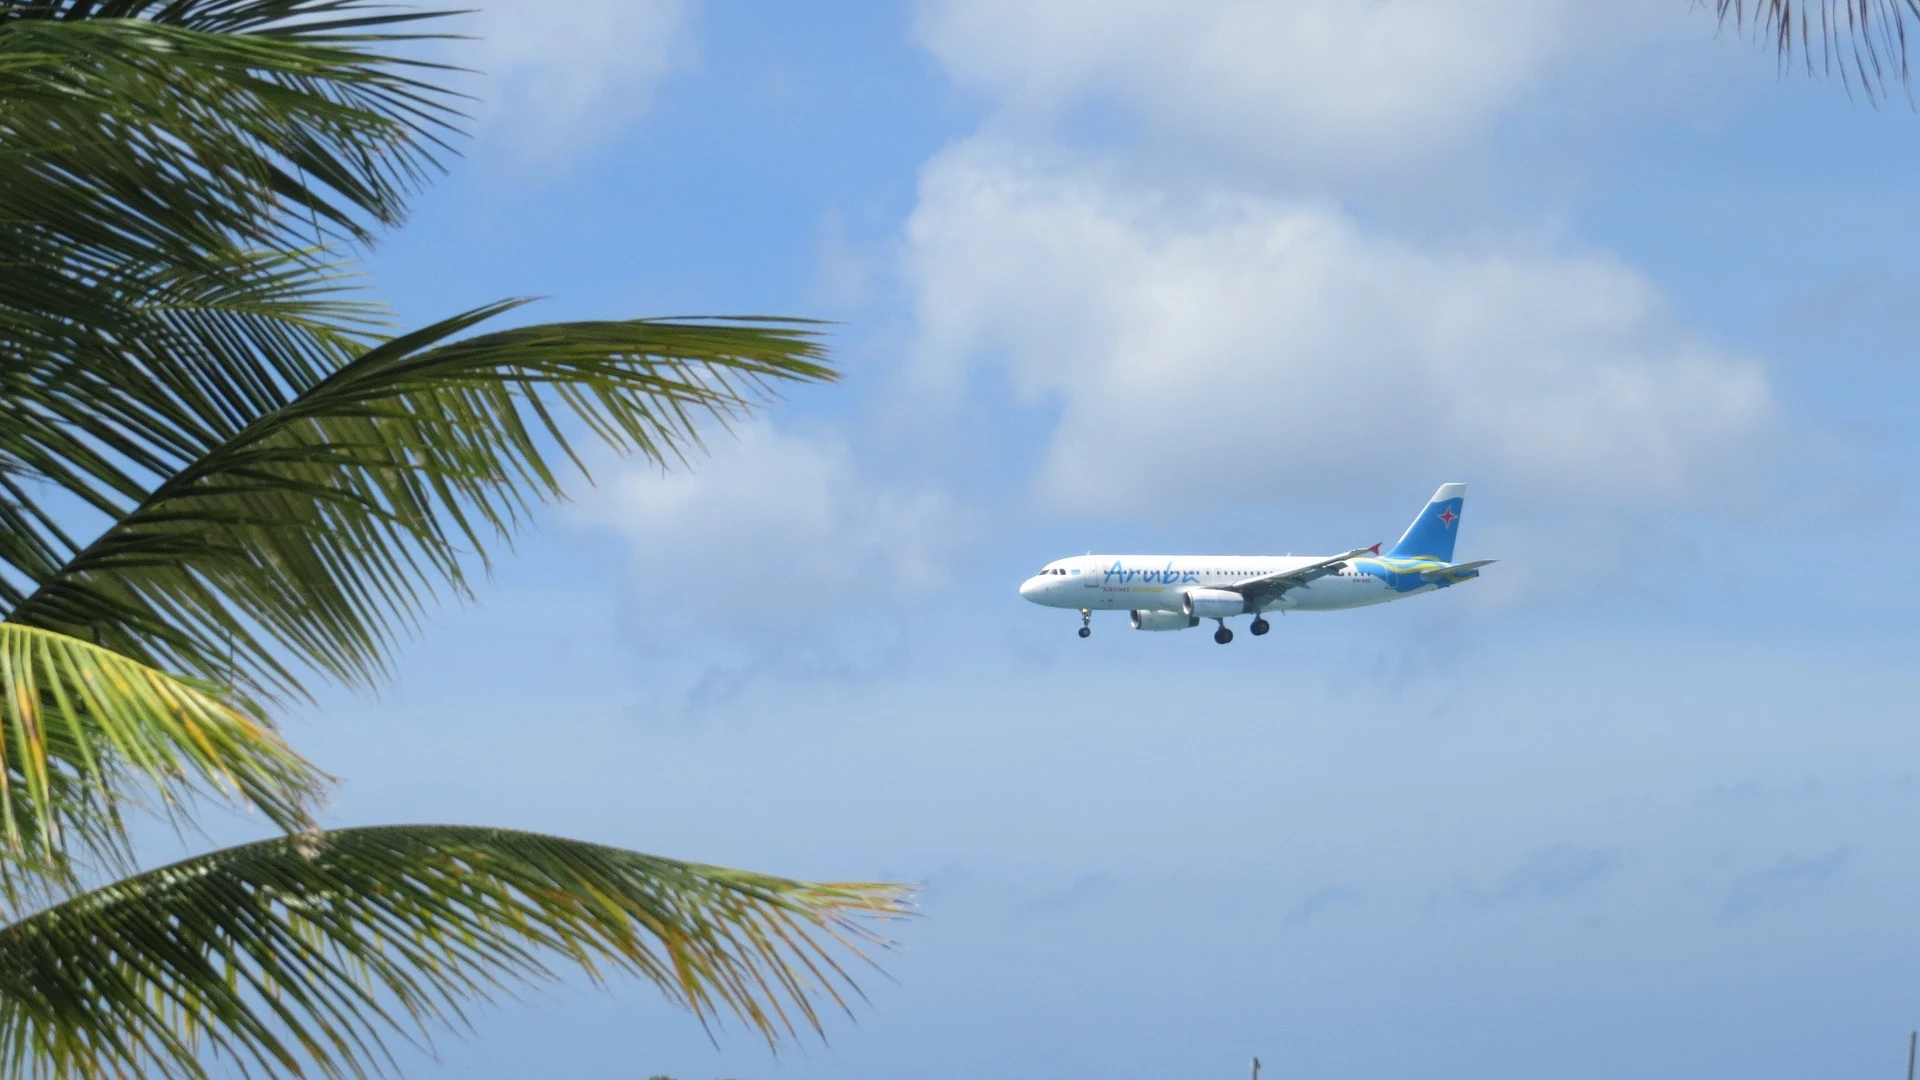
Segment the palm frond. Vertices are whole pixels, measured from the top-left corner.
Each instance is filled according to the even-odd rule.
[[[342,297],[339,272],[298,259],[235,252],[232,271],[213,278],[162,265],[125,267],[118,282],[73,285],[59,278],[9,285],[0,274],[0,292],[35,293],[33,307],[0,307],[0,348],[9,352],[0,380],[0,562],[14,574],[0,577],[0,610],[12,607],[81,548],[68,531],[88,524],[70,513],[56,516],[41,509],[50,488],[111,522],[134,508],[160,480],[172,475],[286,400],[289,385],[312,385],[368,346],[376,311]],[[67,306],[88,311],[84,321],[56,314]]]
[[[316,214],[346,228],[356,210],[390,219],[444,98],[406,65],[368,50],[396,39],[394,13],[359,0],[52,0],[0,6],[0,263],[0,519],[0,608],[13,622],[65,632],[152,664],[272,697],[297,689],[300,662],[362,684],[375,675],[390,634],[410,620],[433,585],[462,582],[459,552],[511,531],[528,499],[558,494],[544,449],[572,453],[557,435],[574,414],[598,437],[665,461],[682,451],[699,416],[733,416],[766,378],[823,378],[816,344],[793,325],[613,323],[527,329],[446,343],[495,307],[379,346],[372,309],[343,300],[337,272],[311,251],[278,251]],[[107,531],[89,542],[87,522],[50,510],[49,490],[98,515]],[[322,206],[287,186],[290,162],[338,197]]]
[[[1894,83],[1906,88],[1912,79],[1907,43],[1909,23],[1920,29],[1920,0],[1714,0],[1720,21],[1742,28],[1751,25],[1776,48],[1783,63],[1799,50],[1809,71],[1839,76],[1850,90],[1857,88],[1871,101],[1886,94]]]
[[[668,465],[696,443],[701,420],[727,421],[755,404],[772,381],[831,379],[817,336],[807,324],[786,320],[585,322],[531,326],[449,340],[513,305],[499,303],[367,348],[311,386],[278,385],[279,404],[222,437],[182,436],[189,453],[99,537],[34,582],[6,618],[92,641],[165,669],[221,680],[270,697],[300,690],[287,656],[358,685],[377,677],[394,633],[406,629],[436,586],[464,587],[463,554],[483,557],[490,541],[512,535],[532,501],[562,494],[554,455],[577,464],[569,421],[616,448]],[[89,385],[129,416],[146,408],[139,392]],[[77,423],[71,411],[49,427]]]
[[[434,17],[428,14],[374,14],[375,4],[328,0],[100,6],[107,9],[139,9],[150,18],[72,18],[85,4],[0,6],[0,163],[8,184],[7,216],[82,241],[95,254],[169,255],[177,263],[223,238],[276,246],[313,242],[315,228],[364,241],[372,236],[359,214],[389,225],[404,215],[406,197],[436,166],[457,119],[453,95],[426,78],[445,67],[378,51],[417,35],[381,31],[384,23]]]
[[[414,37],[404,25],[428,17],[358,0],[198,0],[10,3],[0,0],[0,251],[0,554],[14,575],[0,575],[0,604],[9,608],[82,546],[65,533],[72,520],[48,512],[49,490],[113,519],[135,506],[159,482],[285,399],[287,386],[309,387],[369,344],[378,309],[341,299],[340,271],[328,265],[324,248],[340,236],[371,237],[365,221],[399,221],[407,192],[436,166],[432,155],[455,118],[451,95],[427,81],[437,66],[383,55],[380,48]]]
[[[449,12],[421,12],[374,0],[0,0],[0,21],[7,18],[73,21],[92,19],[140,19],[158,24],[219,33],[268,33],[297,36],[339,33],[343,30],[362,30],[441,17]]]
[[[273,822],[289,829],[304,828],[326,778],[291,750],[255,712],[215,688],[171,676],[94,645],[41,629],[0,623],[0,864],[55,878],[73,854],[124,856],[122,814],[134,789],[156,791],[165,810],[204,792],[260,808]]]
[[[423,80],[435,66],[381,55],[377,47],[408,39],[390,25],[416,18],[356,0],[172,0],[168,3],[0,2],[0,251],[0,413],[0,473],[13,481],[0,495],[9,524],[32,523],[9,554],[43,568],[69,550],[52,521],[13,489],[45,482],[112,516],[150,488],[127,471],[165,474],[225,426],[230,432],[276,402],[260,388],[289,380],[305,386],[345,360],[342,338],[363,342],[372,309],[342,301],[324,250],[338,236],[371,237],[365,221],[399,221],[407,192],[436,166],[431,153],[454,119],[450,95]],[[96,412],[88,384],[115,387]],[[0,587],[0,603],[18,598]]]
[[[383,1070],[386,1037],[425,1038],[437,1023],[464,1021],[463,1007],[521,981],[551,978],[556,960],[568,961],[599,981],[616,971],[638,975],[705,1021],[734,1017],[771,1041],[819,1026],[821,1005],[845,1007],[853,988],[841,959],[882,942],[871,921],[904,913],[906,890],[882,884],[807,884],[527,833],[446,825],[351,829],[224,850],[134,877],[22,919],[0,933],[0,1076],[33,1080],[142,1075],[209,1077],[205,1051],[250,1076],[297,1076],[364,1077]]]

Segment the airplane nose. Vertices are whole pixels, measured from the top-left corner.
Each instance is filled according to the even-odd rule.
[[[1039,591],[1041,587],[1038,577],[1030,577],[1019,586],[1019,593],[1021,597],[1031,600]]]

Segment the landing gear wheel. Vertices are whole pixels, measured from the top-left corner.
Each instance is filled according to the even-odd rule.
[[[1218,644],[1225,645],[1233,640],[1233,632],[1225,626],[1221,625],[1214,635],[1214,639]]]
[[[1080,612],[1082,616],[1083,624],[1078,632],[1078,636],[1084,639],[1090,637],[1091,632],[1090,628],[1091,610],[1083,607]]]
[[[1261,636],[1266,634],[1270,629],[1270,623],[1262,617],[1258,617],[1251,623],[1249,628],[1252,634],[1256,636]]]
[[[1091,633],[1090,627],[1084,626],[1078,629],[1078,636],[1082,638],[1089,638]]]

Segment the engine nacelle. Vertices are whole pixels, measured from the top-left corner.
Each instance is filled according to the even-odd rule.
[[[1240,615],[1246,612],[1245,598],[1239,593],[1228,590],[1214,589],[1195,589],[1187,592],[1183,599],[1183,613],[1194,618],[1223,618]]]
[[[1198,618],[1178,612],[1132,610],[1131,615],[1131,623],[1134,629],[1146,631],[1169,631],[1186,629],[1198,625]]]

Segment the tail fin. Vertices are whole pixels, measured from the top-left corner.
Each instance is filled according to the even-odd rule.
[[[1409,527],[1388,555],[1395,558],[1430,557],[1451,564],[1466,485],[1462,483],[1448,483],[1439,488],[1428,505]]]

